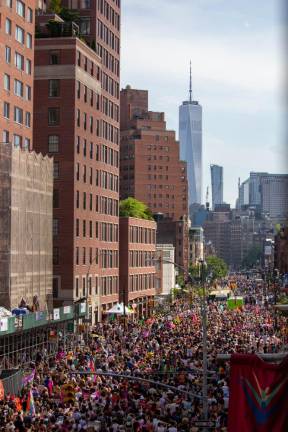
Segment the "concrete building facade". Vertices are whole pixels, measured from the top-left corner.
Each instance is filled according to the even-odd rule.
[[[47,21],[52,21],[50,16],[39,15],[40,38],[36,39],[35,66],[34,141],[38,150],[54,156],[53,235],[53,263],[54,267],[53,292],[56,304],[69,304],[84,297],[88,299],[90,320],[94,322],[101,319],[102,313],[117,303],[119,295],[118,265],[119,207],[119,131],[116,112],[114,108],[106,112],[106,102],[103,89],[104,80],[103,61],[86,43],[80,40],[77,26],[61,22],[58,17],[52,18],[58,22],[56,34],[45,34]],[[113,114],[114,120],[106,118]],[[41,29],[45,37],[41,38]]]
[[[261,207],[262,212],[268,214],[270,218],[277,222],[283,222],[287,221],[288,215],[288,174],[269,174],[261,176],[260,183]]]
[[[53,160],[46,156],[18,148],[9,142],[0,146],[0,305],[10,309],[18,307],[21,302],[38,310],[51,309],[52,305],[52,206],[53,184]]]
[[[173,244],[157,244],[156,249],[160,256],[162,274],[161,275],[161,289],[156,293],[161,296],[166,296],[171,295],[172,289],[175,288],[175,280],[176,276],[175,267],[175,249]]]
[[[198,226],[194,227],[192,226],[189,230],[189,264],[195,266],[193,265],[197,265],[200,261],[204,259],[204,232],[202,227]]]
[[[211,178],[212,194],[212,210],[214,210],[216,205],[223,204],[223,168],[222,166],[214,165],[210,165]]]
[[[0,81],[0,142],[12,142],[15,146],[32,150],[33,101],[33,82],[34,60],[34,38],[35,18],[34,14],[35,4],[33,0],[0,0],[0,15],[1,19],[0,32],[0,56],[1,60]]]
[[[119,301],[128,305],[128,302],[133,308],[135,313],[138,317],[149,316],[153,307],[156,290],[156,272],[155,263],[156,241],[156,222],[138,218],[126,217],[120,217],[119,224],[120,231],[119,244],[121,252],[119,262]]]

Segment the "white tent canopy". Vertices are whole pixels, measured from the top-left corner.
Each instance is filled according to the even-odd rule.
[[[0,307],[0,315],[1,319],[3,317],[8,317],[12,316],[12,313],[8,310],[5,308],[1,306]]]
[[[107,311],[108,314],[119,314],[124,315],[124,307],[123,303],[117,303],[117,304],[113,306],[110,310]],[[125,308],[125,313],[126,315],[133,314],[133,310],[132,312],[126,305]]]

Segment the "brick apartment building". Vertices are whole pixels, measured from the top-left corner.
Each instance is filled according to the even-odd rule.
[[[167,130],[164,113],[148,111],[148,91],[127,88],[121,91],[121,159],[120,170],[121,176],[120,195],[122,199],[132,196],[141,201],[146,203],[153,213],[163,213],[164,216],[173,220],[178,220],[184,215],[188,215],[187,192],[186,163],[179,160],[179,144],[175,137],[175,132]]]
[[[120,172],[121,176],[120,189],[121,200],[132,196],[148,205],[153,214],[157,214],[157,242],[164,243],[172,243],[175,247],[175,261],[182,267],[187,267],[189,250],[188,249],[189,236],[188,227],[188,191],[186,167],[186,163],[180,160],[179,151],[179,144],[175,137],[175,132],[166,129],[164,113],[148,111],[148,92],[144,90],[135,90],[128,87],[122,90],[120,95],[121,113],[120,127],[121,131],[121,145]]]
[[[138,317],[149,316],[154,303],[154,297],[156,293],[156,270],[155,266],[156,244],[156,222],[137,218],[127,217],[120,217],[119,223],[120,235],[120,249],[121,251],[119,263],[119,299],[127,305],[128,303],[134,307],[135,313]]]
[[[35,55],[35,126],[34,139],[38,150],[54,156],[54,217],[53,221],[54,249],[53,259],[54,269],[54,297],[58,304],[68,304],[83,297],[89,297],[90,313],[93,322],[101,318],[102,313],[118,301],[119,290],[118,252],[119,156],[119,71],[111,70],[111,64],[104,65],[103,53],[99,47],[103,45],[119,59],[112,34],[119,39],[119,26],[114,17],[120,14],[118,3],[105,1],[105,10],[100,8],[101,3],[83,2],[73,4],[82,17],[84,8],[90,18],[91,26],[87,26],[85,32],[80,22],[80,32],[73,23],[64,23],[58,16],[39,15]],[[101,22],[109,35],[109,39],[102,40],[93,24],[95,17],[99,27]],[[59,22],[53,27],[53,32],[47,35],[47,23],[52,19]],[[87,44],[79,39],[79,35],[87,40]],[[109,2],[109,14],[106,15]]]
[[[1,103],[0,120],[0,142],[13,142],[14,146],[32,149],[33,101],[34,37],[34,29],[35,25],[34,14],[35,3],[31,0],[19,1],[21,0],[0,0],[0,56],[1,60],[0,83],[0,99]]]

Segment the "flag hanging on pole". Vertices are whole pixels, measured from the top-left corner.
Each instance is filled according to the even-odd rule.
[[[26,410],[26,412],[30,414],[30,416],[34,417],[35,415],[35,406],[33,394],[31,389],[28,394]]]
[[[273,364],[265,362],[255,355],[236,355],[231,355],[230,390],[228,425],[228,432],[283,432],[288,431],[288,411],[287,407],[288,391],[288,356],[283,360],[281,364]]]

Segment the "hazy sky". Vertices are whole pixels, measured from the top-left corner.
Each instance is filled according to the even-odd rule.
[[[123,87],[129,84],[134,88],[149,90],[150,110],[166,112],[167,128],[176,130],[178,135],[178,107],[188,96],[189,74],[189,62],[191,58],[193,71],[193,97],[203,105],[203,143],[204,191],[210,183],[210,163],[221,164],[224,168],[224,200],[235,205],[238,177],[243,181],[248,177],[250,171],[286,172],[284,124],[284,18],[280,0],[122,0],[122,61],[121,82]]]

